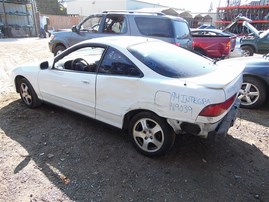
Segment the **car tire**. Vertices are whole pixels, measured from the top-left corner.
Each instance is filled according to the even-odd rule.
[[[57,47],[56,45],[54,52],[54,56],[56,56],[62,52],[66,49],[63,45],[58,45]]]
[[[41,101],[38,99],[37,95],[32,86],[28,80],[24,78],[23,78],[19,80],[19,84],[18,82],[20,96],[23,102],[27,107],[32,108],[39,107],[37,106],[41,105]]]
[[[241,47],[242,51],[242,55],[246,57],[251,56],[253,56],[254,52],[253,48],[249,46],[243,46]]]
[[[243,81],[241,88],[239,92],[239,98],[241,101],[241,105],[239,105],[243,108],[246,108],[251,109],[260,107],[265,101],[267,96],[266,93],[266,87],[264,83],[258,79],[257,78],[249,77],[245,77],[244,76]]]
[[[150,112],[141,112],[133,117],[129,125],[129,135],[133,144],[138,151],[147,156],[152,157],[157,157],[163,155],[168,152],[173,145],[175,140],[175,133],[165,120],[157,115]]]

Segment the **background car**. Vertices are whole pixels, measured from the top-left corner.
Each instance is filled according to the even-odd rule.
[[[196,36],[197,35],[212,36],[235,36],[235,34],[224,32],[223,30],[217,29],[212,29],[206,28],[208,29],[194,28],[196,29],[191,29],[191,31],[192,35]]]
[[[245,21],[243,22],[243,26],[248,27],[252,32],[252,34],[244,37],[241,40],[241,48],[243,51],[245,56],[253,56],[255,52],[256,53],[261,54],[265,54],[269,53],[269,29],[265,31],[261,32],[259,31],[253,26],[249,23]]]
[[[230,24],[223,28],[223,30],[224,32],[236,34],[238,36],[246,36],[252,33],[252,31],[248,28],[245,25],[244,27],[242,22],[252,22],[252,20],[244,16],[240,15],[239,15],[235,17],[235,18]]]
[[[194,51],[202,54],[209,57],[214,58],[220,58],[222,59],[232,57],[240,57],[243,55],[240,46],[240,39],[234,34],[228,32],[228,33],[218,29],[191,29],[191,33],[193,38],[193,45]]]
[[[268,98],[269,92],[269,54],[262,56],[263,55],[258,55],[251,57],[244,57],[244,60],[240,59],[231,59],[220,62],[225,63],[228,65],[233,65],[236,67],[240,62],[240,65],[245,64],[245,68],[243,72],[243,83],[239,95],[241,102],[241,107],[246,108],[252,109],[254,108],[258,108],[265,104]]]
[[[210,24],[203,24],[198,27],[196,28],[199,29],[215,29],[215,26],[214,26]]]
[[[13,79],[16,89],[27,107],[32,108],[39,106],[43,101],[54,104],[122,129],[128,132],[135,147],[138,151],[148,156],[157,156],[165,154],[173,145],[176,134],[186,133],[202,137],[213,136],[224,137],[234,121],[239,103],[237,97],[242,81],[242,69],[218,65],[211,60],[206,59],[198,55],[169,43],[154,39],[139,37],[120,37],[108,37],[92,39],[78,44],[71,47],[54,58],[51,62],[45,61],[41,63],[20,66],[13,71]]]
[[[168,42],[192,51],[192,39],[188,23],[183,18],[166,15],[162,13],[139,11],[104,11],[104,12],[88,16],[77,25],[73,26],[72,29],[59,32],[54,32],[49,43],[49,47],[51,52],[56,55],[71,46],[84,40],[100,37],[115,36],[117,35],[122,36],[143,36],[155,38]]]

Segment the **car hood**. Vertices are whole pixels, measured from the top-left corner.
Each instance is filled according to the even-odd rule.
[[[260,39],[259,31],[252,25],[246,21],[244,21],[243,24],[243,26],[247,27],[250,31],[251,29],[251,31],[254,35],[255,37],[259,37]]]
[[[57,35],[67,33],[69,33],[73,31],[70,29],[59,29],[61,30],[57,30],[52,33],[55,35]]]
[[[233,22],[232,22],[223,29],[224,32],[228,31],[233,25],[234,27],[234,25],[239,23],[239,21],[244,21],[251,22],[252,20],[244,16],[237,16],[234,20]]]

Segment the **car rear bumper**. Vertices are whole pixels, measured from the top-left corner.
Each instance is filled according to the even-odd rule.
[[[210,138],[215,137],[213,138],[220,137],[225,137],[228,132],[229,128],[233,125],[236,119],[239,106],[240,106],[240,100],[238,99],[237,98],[234,104],[226,115],[219,121],[215,123],[190,123],[184,122],[177,120],[171,119],[167,119],[167,121],[171,127],[172,127],[176,134],[185,133],[194,135],[199,136],[205,138]]]
[[[217,128],[213,131],[209,132],[208,136],[213,136],[214,138],[218,138],[225,137],[227,134],[230,127],[232,127],[236,119],[238,111],[240,105],[240,101],[238,98],[230,110],[220,123],[219,123]]]

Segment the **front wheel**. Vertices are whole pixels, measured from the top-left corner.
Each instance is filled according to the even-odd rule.
[[[263,104],[265,102],[266,98],[266,88],[264,84],[259,80],[255,78],[251,77],[244,77],[243,79],[243,83],[239,92],[239,97],[238,97],[241,101],[241,107],[245,108],[249,108],[249,109],[253,108],[257,108]]]
[[[243,46],[241,47],[242,51],[242,55],[246,57],[251,56],[253,56],[254,52],[253,48],[249,46]]]
[[[65,46],[59,45],[57,47],[56,45],[54,52],[54,56],[56,56],[62,52],[67,48],[63,47]]]
[[[34,108],[40,105],[41,103],[41,102],[38,98],[32,86],[28,80],[24,78],[19,81],[19,90],[20,96],[23,102],[26,106],[30,108]]]
[[[173,146],[175,139],[175,134],[171,127],[165,121],[165,120],[154,114],[149,112],[142,112],[133,117],[130,123],[129,128],[129,134],[131,138],[132,142],[137,150],[143,154],[150,157],[155,157],[163,155]]]

